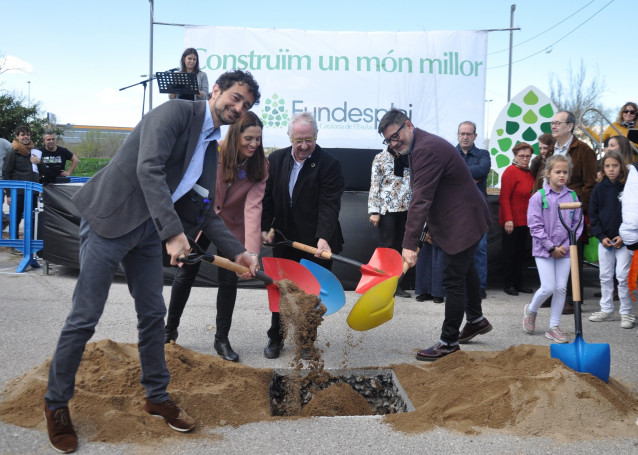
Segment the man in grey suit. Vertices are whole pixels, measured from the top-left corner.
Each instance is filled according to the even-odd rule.
[[[249,268],[253,275],[257,262],[228,230],[211,207],[214,194],[218,155],[217,146],[221,125],[234,123],[260,100],[259,87],[251,75],[238,70],[223,74],[217,81],[209,101],[172,101],[157,107],[143,118],[108,165],[98,173],[74,196],[73,200],[82,216],[80,228],[80,272],[73,297],[72,309],[63,328],[51,363],[44,407],[50,442],[55,449],[64,453],[76,450],[77,438],[69,415],[68,402],[74,394],[75,376],[87,342],[92,336],[104,308],[115,271],[122,264],[130,292],[134,299],[138,322],[138,346],[141,368],[141,382],[146,390],[146,411],[164,418],[171,428],[184,432],[192,430],[196,422],[171,400],[166,390],[170,380],[164,353],[164,318],[166,311],[163,295],[162,241],[166,241],[166,251],[174,265],[191,250],[186,235],[193,235],[201,230],[216,244],[222,246],[234,261]]]
[[[423,361],[432,361],[459,350],[459,344],[492,330],[492,326],[482,314],[480,284],[473,257],[482,236],[488,231],[491,219],[486,199],[478,189],[467,166],[455,147],[445,140],[415,127],[405,113],[396,109],[392,109],[383,116],[377,131],[384,136],[384,142],[400,155],[408,157],[411,175],[412,197],[409,205],[402,254],[404,261],[411,267],[416,264],[418,240],[426,222],[431,236],[443,250],[443,285],[446,292],[445,317],[439,342],[427,349],[418,352],[416,358]],[[467,321],[463,330],[458,333],[465,312]]]

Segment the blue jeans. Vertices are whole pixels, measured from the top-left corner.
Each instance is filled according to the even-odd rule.
[[[474,259],[476,270],[478,274],[480,283],[480,289],[485,290],[487,286],[488,261],[487,254],[487,232],[480,240],[475,254]]]
[[[45,401],[53,409],[66,406],[74,394],[75,378],[86,344],[94,334],[96,326],[103,312],[110,287],[120,261],[125,273],[129,290],[134,299],[137,314],[138,348],[141,367],[141,382],[146,390],[146,397],[153,402],[160,403],[170,398],[166,390],[170,380],[170,374],[166,365],[164,351],[164,318],[166,311],[163,295],[163,274],[161,241],[150,217],[146,222],[122,237],[112,239],[100,237],[83,218],[80,227],[80,272],[74,293],[72,307],[61,333],[50,367],[48,385]]]

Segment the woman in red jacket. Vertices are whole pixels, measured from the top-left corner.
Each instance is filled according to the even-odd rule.
[[[504,227],[502,240],[503,248],[503,265],[504,291],[510,295],[516,295],[520,292],[525,293],[532,293],[533,289],[522,287],[522,273],[525,260],[529,253],[527,249],[529,230],[527,226],[527,211],[532,188],[534,184],[534,178],[529,168],[529,164],[533,153],[532,145],[522,142],[513,147],[514,161],[504,172],[502,176],[499,203],[500,207],[499,214],[499,224]]]
[[[262,204],[268,172],[268,166],[261,140],[263,125],[257,115],[250,111],[230,127],[223,143],[220,148],[215,197],[214,209],[234,236],[243,243],[246,249],[252,256],[257,265],[261,242],[261,224]],[[216,352],[226,360],[237,362],[239,357],[232,348],[228,339],[236,297],[238,277],[235,273],[218,267],[218,280],[216,330],[214,345]],[[166,334],[165,343],[177,340],[180,320],[200,264],[183,265],[177,269],[172,289],[165,330]],[[203,249],[207,249],[211,241],[201,234],[197,242]],[[224,257],[223,245],[218,245],[217,254]]]

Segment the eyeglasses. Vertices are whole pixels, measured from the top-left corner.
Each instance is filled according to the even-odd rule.
[[[635,115],[636,113],[636,111],[634,110],[624,110],[623,112],[624,114],[628,114]]]
[[[402,125],[398,130],[387,139],[384,139],[383,142],[384,145],[391,145],[393,141],[394,142],[398,142],[400,138],[399,133],[404,127],[406,125],[407,121],[402,124]]]
[[[522,155],[518,154],[517,156],[516,154],[516,159],[531,159],[531,155]]]
[[[311,145],[316,141],[316,137],[312,137],[314,138],[293,139],[291,139],[291,143],[294,145],[299,145],[306,144]]]
[[[550,125],[553,126],[560,126],[560,124],[568,124],[573,122],[559,121],[552,121]]]

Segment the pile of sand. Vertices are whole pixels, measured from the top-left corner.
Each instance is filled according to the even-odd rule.
[[[638,396],[612,378],[607,385],[595,377],[570,371],[560,361],[550,358],[548,347],[523,345],[496,352],[459,352],[427,365],[403,364],[392,366],[415,408],[415,412],[385,416],[385,420],[397,430],[410,433],[424,432],[439,427],[471,434],[493,429],[520,436],[539,435],[572,441],[612,437],[635,437],[635,422],[638,415]],[[143,409],[144,392],[139,383],[140,371],[136,346],[106,340],[89,344],[78,372],[76,394],[69,406],[77,432],[92,441],[150,444],[173,436],[162,420],[151,417]],[[193,436],[210,437],[203,428],[282,419],[270,416],[268,389],[272,371],[228,362],[174,345],[166,345],[166,356],[172,379],[169,390],[173,397],[199,424]],[[48,371],[47,362],[7,384],[0,405],[0,418],[9,423],[46,431],[42,409]],[[343,386],[326,388],[306,414],[315,416],[319,407],[323,415],[340,412],[352,415],[353,409],[341,409],[339,394],[350,394]]]

